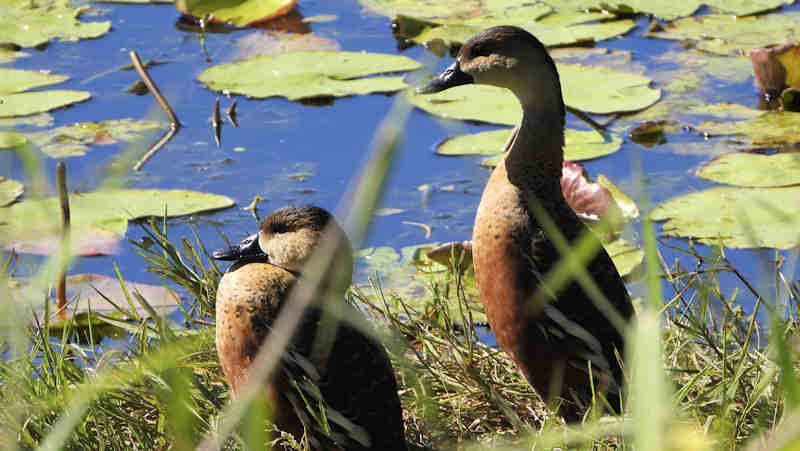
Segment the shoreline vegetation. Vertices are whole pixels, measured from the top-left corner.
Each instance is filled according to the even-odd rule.
[[[796,374],[797,309],[800,304],[800,283],[784,280],[779,254],[763,251],[765,266],[771,267],[774,293],[759,292],[758,284],[731,266],[721,249],[709,256],[698,253],[691,245],[679,250],[697,262],[692,268],[661,262],[661,276],[672,288],[658,307],[640,301],[636,323],[629,334],[632,350],[625,362],[629,388],[623,416],[602,416],[595,410],[588,412],[581,424],[565,426],[539,399],[504,352],[482,343],[475,335],[467,291],[470,270],[431,272],[424,308],[411,308],[401,297],[383,289],[379,275],[351,289],[347,298],[377,323],[397,373],[406,426],[406,436],[412,449],[549,449],[555,447],[574,449],[783,449],[795,439],[800,386]],[[214,289],[221,274],[200,242],[184,238],[170,243],[164,223],[142,227],[152,244],[133,243],[152,270],[171,284],[181,286],[191,301],[183,313],[192,326],[183,328],[152,312],[149,320],[134,313],[108,316],[97,314],[99,321],[87,328],[63,327],[56,338],[50,324],[35,324],[18,337],[2,337],[5,359],[0,365],[0,398],[6,406],[0,415],[0,438],[4,448],[129,449],[193,449],[204,439],[225,449],[259,449],[269,435],[269,412],[255,399],[229,439],[218,441],[223,408],[230,398],[214,349]],[[98,343],[99,323],[127,332],[126,348],[112,349]],[[723,293],[718,280],[733,276],[739,283],[733,293]],[[744,313],[739,305],[739,298],[755,299],[754,312]],[[279,440],[299,450],[304,446],[285,435]],[[132,292],[130,301],[147,306],[145,298]],[[13,274],[13,259],[7,260],[3,275]]]

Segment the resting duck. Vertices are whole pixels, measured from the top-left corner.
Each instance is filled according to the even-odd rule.
[[[306,435],[313,449],[380,450],[406,450],[402,413],[393,369],[383,346],[352,325],[342,322],[336,323],[335,336],[328,346],[319,346],[328,330],[320,327],[324,308],[317,302],[306,311],[281,359],[280,367],[266,384],[266,392],[274,413],[274,421],[280,430],[291,433],[299,441]],[[303,282],[302,269],[322,240],[335,239],[339,243],[331,269],[323,279],[323,289],[335,292],[325,299],[341,300],[341,304],[327,306],[346,316],[360,314],[344,300],[344,292],[351,281],[353,262],[352,251],[348,239],[331,214],[321,208],[310,206],[288,206],[274,211],[261,222],[258,234],[248,237],[235,247],[213,253],[215,259],[236,261],[220,280],[216,297],[216,345],[223,371],[235,397],[247,381],[248,369],[294,285]],[[306,413],[304,397],[316,406],[315,390],[309,387],[309,380],[321,391],[332,433],[324,433]]]
[[[619,388],[623,383],[623,373],[616,354],[624,355],[624,339],[621,331],[634,313],[628,292],[612,261],[594,234],[584,225],[565,200],[561,188],[565,118],[565,108],[556,66],[541,42],[529,32],[515,26],[500,26],[487,29],[472,37],[462,46],[455,63],[418,91],[430,93],[469,83],[493,85],[510,89],[522,104],[523,118],[505,145],[506,157],[494,170],[484,190],[477,212],[473,232],[472,247],[476,280],[488,320],[500,346],[509,354],[534,389],[548,402],[560,402],[560,412],[570,421],[579,420],[591,398],[591,388],[587,361],[592,367],[596,391],[604,392],[612,408],[620,408]],[[584,265],[605,300],[598,304],[574,278],[556,292],[544,284],[545,277],[561,259],[556,237],[550,236],[541,220],[544,211],[562,237],[571,244],[585,235],[598,251]]]

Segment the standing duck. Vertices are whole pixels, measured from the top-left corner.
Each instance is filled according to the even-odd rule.
[[[529,32],[515,26],[500,26],[487,29],[472,37],[461,47],[456,62],[418,91],[430,93],[469,83],[492,85],[510,89],[522,104],[523,118],[505,145],[506,157],[494,170],[484,190],[476,215],[472,240],[475,275],[488,320],[500,346],[509,354],[534,389],[548,402],[560,401],[560,411],[568,421],[579,420],[591,399],[593,384],[596,391],[603,392],[612,408],[619,411],[623,374],[617,355],[624,355],[624,340],[621,331],[634,313],[628,292],[612,261],[595,236],[581,221],[563,198],[560,181],[562,175],[565,111],[557,69],[542,43]],[[562,237],[573,245],[580,238],[592,240],[597,251],[585,264],[585,269],[604,298],[598,304],[574,278],[557,291],[543,284],[545,277],[563,257],[556,243]],[[542,220],[542,211],[548,216],[561,237],[550,236]],[[589,363],[596,381],[590,383]],[[544,292],[547,302],[537,302]]]
[[[261,222],[258,234],[248,237],[238,245],[213,254],[215,259],[236,261],[220,280],[216,297],[216,344],[224,374],[236,397],[247,381],[248,369],[295,284],[303,283],[302,269],[322,240],[337,240],[338,244],[332,265],[322,280],[322,292],[334,293],[325,297],[326,302],[338,301],[336,305],[329,305],[324,309],[317,301],[304,313],[274,375],[266,383],[266,392],[274,414],[273,421],[280,430],[291,433],[299,442],[305,434],[312,449],[377,450],[406,450],[401,407],[392,366],[382,345],[351,324],[334,321],[335,327],[329,327],[330,310],[338,312],[337,318],[360,314],[344,300],[344,292],[351,281],[353,262],[352,251],[348,239],[331,214],[321,208],[310,206],[288,206],[274,211]],[[320,400],[317,392],[324,401],[330,432],[323,432],[305,410],[306,403],[316,406]],[[319,392],[310,387],[309,380],[318,388]],[[325,340],[332,330],[333,340]]]

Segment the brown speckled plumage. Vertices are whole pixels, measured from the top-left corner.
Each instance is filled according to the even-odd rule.
[[[608,390],[608,400],[615,409],[619,408],[618,388],[622,386],[623,375],[614,351],[624,355],[624,338],[575,280],[556,293],[550,292],[549,303],[533,304],[534,294],[541,288],[544,277],[560,260],[560,254],[536,218],[533,207],[538,204],[547,213],[563,236],[571,243],[586,233],[596,240],[567,204],[561,191],[560,182],[563,155],[565,110],[555,65],[543,46],[534,36],[517,27],[505,26],[487,29],[475,36],[462,46],[456,63],[431,84],[433,91],[467,83],[479,83],[509,88],[517,97],[523,106],[523,119],[506,145],[506,158],[494,170],[485,188],[476,216],[473,232],[473,258],[477,283],[489,322],[500,346],[510,355],[530,383],[546,401],[560,397],[563,401],[561,412],[569,421],[578,419],[591,394],[586,360],[592,362],[598,390]],[[599,246],[599,252],[586,264],[587,270],[625,323],[633,314],[633,308],[624,284],[608,254]]]
[[[322,308],[314,304],[304,314],[285,353],[278,371],[266,385],[266,392],[275,412],[275,422],[280,429],[292,433],[300,441],[304,432],[310,434],[310,442],[315,449],[343,449],[406,450],[401,408],[393,371],[383,346],[353,326],[339,323],[328,355],[312,352],[322,316]],[[221,279],[217,292],[217,310],[216,343],[223,371],[235,395],[246,382],[248,368],[295,283],[303,283],[299,265],[309,257],[293,251],[284,253],[293,261],[272,261],[270,256],[239,260]],[[327,223],[336,229],[331,233],[347,240],[328,212],[314,207],[286,207],[274,212],[262,221],[258,241],[281,253],[280,244],[296,249],[314,250]],[[312,379],[319,389],[328,409],[339,413],[366,433],[369,447],[349,438],[347,430],[335,432],[334,439],[319,436],[319,431],[304,429],[302,417],[309,423],[308,415],[302,411],[302,406],[292,382]],[[342,241],[341,253],[345,261],[333,266],[340,268],[353,264],[348,242]],[[343,298],[343,293],[339,293],[342,304],[335,307],[348,316],[359,315]],[[310,362],[314,367],[314,375],[309,375],[304,365]],[[337,421],[331,420],[335,430]]]

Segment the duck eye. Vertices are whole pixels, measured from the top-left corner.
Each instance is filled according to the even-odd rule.
[[[280,234],[285,233],[289,231],[287,225],[282,223],[275,223],[271,225],[270,229],[273,234]]]
[[[474,58],[480,56],[488,56],[492,53],[489,45],[479,43],[472,46],[471,51],[471,57]]]

